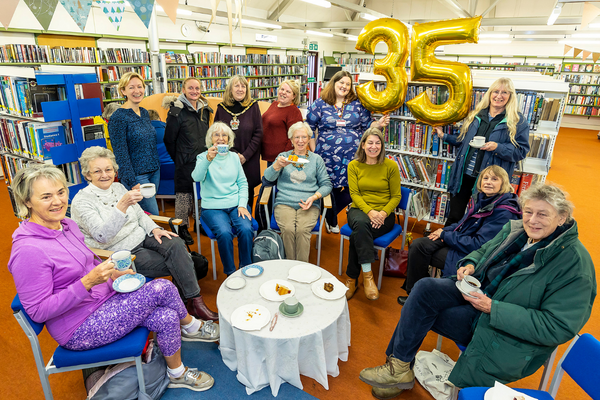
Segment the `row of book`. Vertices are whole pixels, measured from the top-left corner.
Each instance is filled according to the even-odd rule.
[[[11,119],[7,118],[0,118],[0,145],[3,151],[12,153],[20,156],[42,161],[50,159],[50,149],[59,146],[72,142],[66,133],[69,130],[60,122],[45,123]]]
[[[582,105],[596,106],[600,106],[600,97],[586,96],[580,96],[570,95],[568,101],[569,104]]]
[[[385,133],[386,145],[388,149],[404,151],[419,154],[440,157],[455,158],[456,148],[440,140],[431,126],[424,124],[411,121],[404,121],[392,119]],[[450,125],[442,127],[443,133],[459,135],[458,127]]]
[[[13,194],[12,193],[10,185],[12,182],[13,178],[18,171],[29,166],[31,164],[37,162],[28,158],[24,158],[10,154],[3,154],[0,156],[0,160],[2,164],[2,169],[4,172],[4,176],[6,184],[8,185],[9,193]],[[16,206],[12,197],[11,196],[11,201],[13,201],[13,209],[16,210]]]
[[[539,182],[542,178],[542,176],[528,173],[514,172],[510,180],[511,185],[515,193],[520,196],[523,191],[527,189],[531,186]]]
[[[448,210],[449,194],[425,189],[411,189],[412,196],[411,197],[412,201],[409,207],[409,214],[419,220],[424,220],[435,223],[443,224]]]
[[[565,82],[571,83],[586,84],[600,84],[600,75],[590,75],[568,74],[563,74],[559,75],[556,75],[556,78]]]
[[[536,134],[538,133],[529,135],[530,150],[526,156],[535,158],[546,159],[550,150],[552,137],[547,134]]]
[[[0,63],[48,63],[48,46],[42,46],[26,44],[8,44],[0,46]]]
[[[599,95],[600,93],[600,86],[588,85],[570,85],[569,89],[569,93],[578,94],[595,95]]]
[[[41,117],[42,113],[41,102],[64,100],[66,97],[65,88],[61,86],[42,85],[38,86],[35,79],[4,76],[0,76],[0,112],[13,115],[29,117]]]
[[[237,55],[225,54],[217,52],[198,52],[193,54],[195,64],[210,63],[246,64],[307,64],[309,58],[305,56],[284,55],[262,54],[253,54]]]
[[[393,154],[389,153],[387,157],[397,163],[401,177],[401,181],[407,184],[416,184],[431,188],[439,189],[443,191],[447,189],[448,185],[450,168],[452,163],[445,160],[441,160],[403,154]]]
[[[209,78],[213,77],[218,78],[236,75],[240,75],[249,77],[253,76],[268,75],[282,75],[286,74],[301,75],[306,74],[306,66],[257,66],[247,65],[229,66],[224,65],[220,66],[169,66],[167,69],[167,79],[181,79],[189,77]]]
[[[124,74],[128,72],[135,72],[141,75],[144,80],[152,80],[152,71],[151,66],[141,65],[139,66],[116,66],[96,67],[96,73],[99,82],[114,82],[119,81]]]
[[[167,51],[164,56],[165,57],[165,61],[167,64],[174,63],[189,64],[193,64],[194,62],[194,58],[192,54],[188,54],[176,53],[172,51]]]
[[[567,114],[577,115],[598,116],[599,114],[600,108],[599,108],[595,106],[586,106],[566,105],[564,113]]]
[[[561,69],[565,72],[593,72],[600,73],[600,64],[580,64],[576,63],[572,64],[566,63],[567,64],[563,64],[563,69]]]
[[[258,100],[270,99],[276,97],[277,97],[277,88],[268,88],[264,89],[254,89],[250,90],[251,99],[252,98]]]

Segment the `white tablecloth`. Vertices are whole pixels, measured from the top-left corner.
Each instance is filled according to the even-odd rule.
[[[279,387],[284,381],[302,389],[300,374],[313,378],[328,390],[328,375],[335,377],[339,374],[338,360],[347,361],[351,330],[348,306],[345,297],[335,300],[325,300],[314,295],[309,284],[289,280],[296,289],[296,298],[304,307],[303,314],[295,318],[288,318],[279,313],[278,321],[273,331],[269,330],[270,324],[257,331],[245,331],[231,327],[231,313],[240,306],[247,304],[256,304],[265,306],[274,317],[281,303],[266,300],[259,293],[260,286],[265,282],[272,279],[287,279],[289,269],[302,262],[287,260],[279,260],[257,263],[265,269],[261,276],[252,278],[243,275],[239,270],[233,276],[242,276],[246,281],[246,287],[233,291],[222,284],[217,295],[217,306],[219,311],[220,337],[220,349],[224,363],[233,371],[237,370],[237,378],[246,388],[247,393],[251,394],[270,385],[273,396],[277,396]],[[331,278],[333,284],[343,284],[327,271],[321,268],[322,278]]]

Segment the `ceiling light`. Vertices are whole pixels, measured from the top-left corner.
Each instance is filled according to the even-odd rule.
[[[590,23],[588,26],[589,28],[596,29],[600,28],[600,23]]]
[[[600,38],[600,34],[598,33],[576,33],[571,35],[572,38]]]
[[[508,38],[511,36],[507,33],[481,33],[480,35],[479,33],[479,38],[486,38],[497,39],[504,38]]]
[[[379,18],[378,17],[371,15],[373,14],[365,13],[360,13],[360,17],[367,20],[372,21],[373,21]]]
[[[304,2],[308,3],[322,7],[326,8],[330,8],[331,7],[331,3],[329,1],[323,0],[301,0]]]
[[[316,31],[306,30],[305,33],[308,34],[320,36],[331,37],[335,36],[334,35],[330,33],[320,32]]]
[[[562,4],[560,3],[556,5],[556,6],[553,10],[548,20],[547,25],[553,25],[561,13],[562,9]]]
[[[358,36],[349,35],[348,37],[347,35],[347,40],[353,41],[357,41],[358,40]]]
[[[192,15],[192,11],[188,10],[181,9],[177,9],[177,14],[180,15],[188,15],[188,16]],[[157,4],[156,6],[156,10],[162,12],[164,12],[164,10],[161,6]]]
[[[281,29],[283,28],[279,25],[250,20],[245,19],[241,19],[242,24],[255,26],[268,28],[275,29]]]
[[[489,40],[483,39],[485,40],[480,40],[479,39],[478,44],[508,44],[512,42],[511,40]]]
[[[562,44],[569,44],[567,45],[574,44],[598,44],[598,42],[599,41],[590,39],[591,40],[581,39],[562,39],[564,40],[559,40],[559,43]]]

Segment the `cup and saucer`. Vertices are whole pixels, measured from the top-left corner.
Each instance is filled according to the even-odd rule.
[[[475,136],[469,143],[470,146],[474,148],[478,149],[482,147],[486,144],[485,139],[487,139],[483,136]]]
[[[302,314],[304,310],[304,306],[300,303],[298,301],[295,296],[292,296],[287,298],[280,304],[279,308],[279,312],[284,316],[290,318],[298,317]]]
[[[463,279],[459,281],[456,281],[455,285],[462,294],[469,297],[476,298],[469,293],[476,292],[482,294],[481,287],[481,283],[475,278],[469,275],[465,275]]]

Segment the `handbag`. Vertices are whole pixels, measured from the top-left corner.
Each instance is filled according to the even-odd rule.
[[[408,250],[398,249],[387,247],[385,253],[385,259],[383,275],[385,276],[398,277],[406,277],[407,267],[408,254]]]

